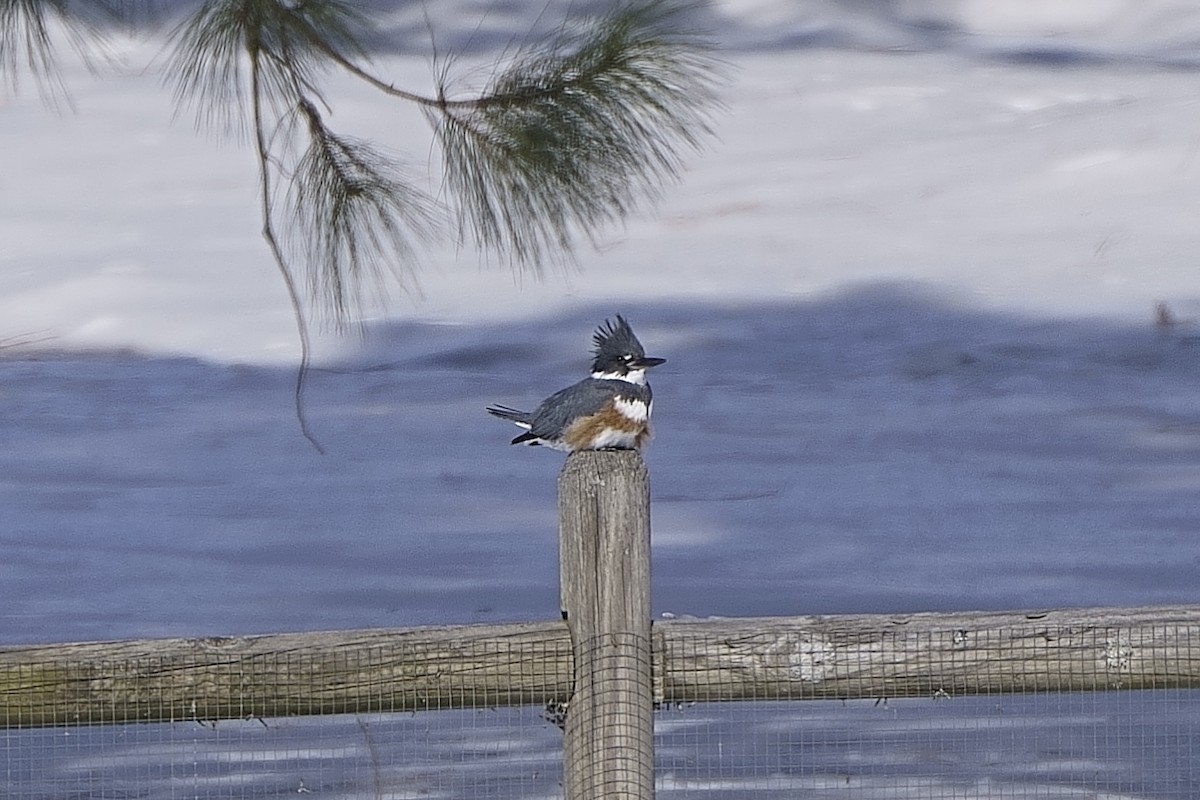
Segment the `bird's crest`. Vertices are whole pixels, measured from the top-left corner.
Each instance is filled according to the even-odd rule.
[[[627,322],[621,315],[617,315],[615,320],[606,320],[597,330],[593,337],[596,359],[614,358],[627,354],[632,354],[639,359],[645,355],[644,349]]]

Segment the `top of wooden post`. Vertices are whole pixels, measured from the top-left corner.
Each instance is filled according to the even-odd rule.
[[[645,475],[647,471],[644,461],[637,450],[588,450],[569,453],[560,474],[560,483],[566,476],[587,473],[597,475],[602,478],[612,473],[622,473],[634,476]]]

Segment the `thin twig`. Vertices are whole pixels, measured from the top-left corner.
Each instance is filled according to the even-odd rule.
[[[386,94],[427,107],[444,110],[457,108],[476,109],[497,104],[503,104],[545,96],[561,91],[562,87],[548,87],[535,93],[493,95],[474,98],[451,100],[442,96],[430,97],[399,89],[369,73],[322,41],[314,42],[323,53],[345,70]]]
[[[258,49],[251,47],[249,55],[253,122],[260,177],[261,211],[263,222],[262,234],[269,247],[282,278],[291,303],[301,347],[300,363],[297,369],[294,391],[295,409],[298,422],[302,433],[319,454],[325,455],[325,449],[310,431],[305,413],[303,393],[311,356],[310,336],[300,297],[292,275],[275,234],[272,219],[271,196],[270,159],[263,123],[259,79],[260,66]]]

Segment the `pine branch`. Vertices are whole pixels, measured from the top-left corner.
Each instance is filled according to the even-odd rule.
[[[292,177],[286,197],[288,254],[276,258],[299,263],[306,274],[306,306],[338,327],[348,324],[372,297],[382,297],[389,276],[404,284],[398,264],[412,265],[416,242],[428,241],[436,227],[432,201],[397,176],[397,165],[367,142],[338,135],[325,125],[316,106],[323,101],[318,82],[321,71],[333,64],[354,65],[346,53],[362,55],[357,39],[363,20],[342,0],[211,0],[175,32],[176,44],[168,74],[174,83],[177,108],[193,108],[199,125],[241,132],[247,88],[242,72],[248,59],[257,71],[249,103],[259,105],[263,113],[255,119],[253,136],[265,136],[258,125],[274,129],[262,156],[291,170]],[[297,161],[292,158],[295,120],[300,120],[309,144]]]
[[[407,183],[391,176],[399,173],[398,165],[365,141],[337,135],[326,126],[315,106],[305,99],[299,107],[307,123],[310,144],[296,167],[287,199],[293,214],[293,230],[306,234],[296,247],[297,257],[308,264],[310,295],[319,298],[337,326],[357,316],[372,295],[380,299],[385,282],[381,267],[397,259],[410,266],[415,260],[414,240],[425,244],[433,238],[439,224],[432,200]],[[387,270],[400,286],[406,282],[399,269]]]
[[[501,73],[477,100],[443,101],[427,111],[444,151],[447,184],[456,200],[460,229],[480,247],[520,265],[538,268],[551,254],[572,253],[577,236],[592,237],[605,226],[622,220],[643,201],[657,199],[664,185],[677,178],[686,153],[696,151],[710,131],[708,114],[716,105],[717,64],[705,40],[682,29],[682,16],[694,6],[663,0],[624,5],[583,34],[566,33],[544,51],[526,55]]]

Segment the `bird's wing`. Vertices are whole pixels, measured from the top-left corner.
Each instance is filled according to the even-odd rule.
[[[533,412],[530,433],[539,438],[554,439],[561,435],[570,422],[579,417],[597,413],[617,393],[615,384],[623,382],[587,378],[550,396]]]

